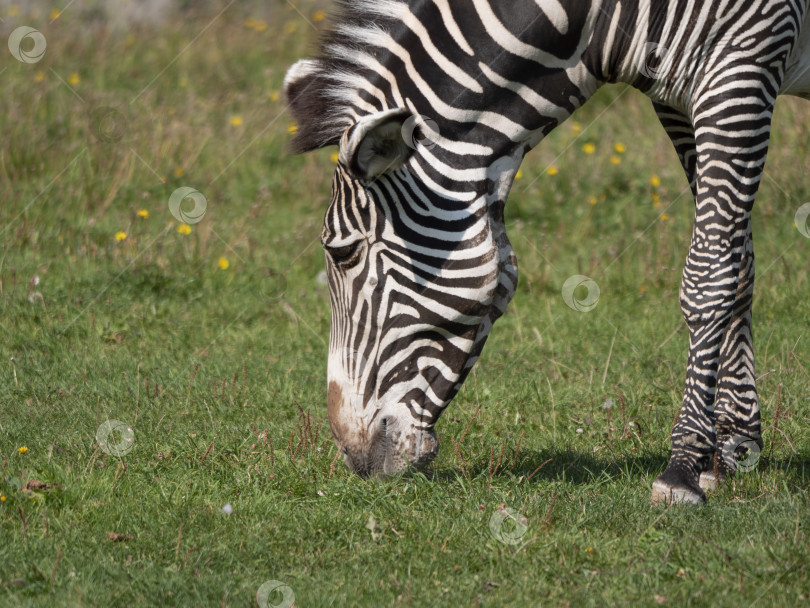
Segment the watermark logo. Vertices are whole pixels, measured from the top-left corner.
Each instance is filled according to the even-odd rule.
[[[134,447],[134,432],[131,427],[122,421],[116,420],[107,420],[98,427],[96,435],[96,439],[102,451],[112,456],[117,457],[125,456],[131,452]]]
[[[662,75],[664,59],[668,53],[667,48],[653,42],[649,42],[644,45],[644,50],[639,68],[640,73],[650,79],[657,79]]]
[[[286,274],[272,267],[260,268],[252,283],[256,290],[258,297],[263,301],[276,301],[282,298],[286,292],[287,288]]]
[[[744,472],[749,472],[756,468],[760,459],[761,451],[759,445],[751,438],[740,436],[733,436],[724,445],[722,451],[722,456],[725,463],[728,468],[733,471]]]
[[[405,120],[401,128],[401,134],[407,146],[415,150],[421,147],[427,149],[433,148],[436,144],[439,134],[438,126],[435,120],[423,115],[413,115]]]
[[[114,107],[104,106],[93,109],[90,115],[90,129],[98,141],[104,143],[114,143],[121,140],[124,136],[126,132],[126,121],[124,115]]]
[[[203,218],[207,209],[207,201],[204,195],[194,188],[188,187],[180,187],[171,194],[168,205],[171,213],[177,220],[187,224],[195,224],[200,222]],[[187,199],[193,202],[193,207],[191,210],[183,209],[182,205]]]
[[[501,507],[494,512],[490,518],[489,523],[490,530],[495,539],[504,544],[513,545],[519,544],[528,530],[528,519],[515,510],[509,507]]]
[[[270,580],[263,583],[259,588],[257,592],[257,600],[259,608],[290,608],[294,603],[295,599],[295,595],[291,587],[280,581],[274,580]]]
[[[600,290],[598,284],[592,279],[584,275],[573,275],[564,282],[562,289],[562,297],[566,304],[572,309],[579,312],[589,312],[595,308],[600,297]],[[581,287],[585,288],[587,292],[584,297],[576,297],[575,292]]]
[[[8,39],[8,47],[13,57],[23,63],[31,64],[36,63],[41,60],[44,55],[46,48],[46,40],[44,35],[34,28],[27,26],[21,26],[12,31]]]
[[[797,211],[794,218],[797,229],[805,238],[810,238],[810,224],[808,221],[810,218],[810,201],[801,206]]]
[[[367,361],[363,354],[356,350],[345,346],[342,351],[342,363],[346,376],[350,381],[354,381],[363,377],[363,371],[366,369]]]

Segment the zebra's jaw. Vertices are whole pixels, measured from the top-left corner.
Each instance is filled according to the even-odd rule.
[[[491,165],[487,172],[489,176],[489,194],[487,198],[487,210],[492,238],[498,250],[498,281],[489,313],[482,321],[475,339],[475,345],[467,362],[462,379],[456,386],[456,391],[460,390],[463,380],[476,362],[494,324],[506,311],[508,305],[516,291],[518,276],[517,259],[506,232],[504,211],[505,203],[526,148],[517,150],[513,155],[500,158]]]

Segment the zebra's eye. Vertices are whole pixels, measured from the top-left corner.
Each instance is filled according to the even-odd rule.
[[[325,248],[335,262],[340,263],[345,263],[353,259],[359,251],[362,240],[348,245],[337,247],[326,246]]]

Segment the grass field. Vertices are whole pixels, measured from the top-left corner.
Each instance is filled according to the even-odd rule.
[[[520,263],[520,285],[507,315],[497,324],[479,363],[438,426],[442,449],[429,474],[383,482],[350,476],[331,441],[325,407],[329,306],[318,235],[329,194],[333,149],[293,158],[284,150],[291,126],[279,94],[286,67],[311,49],[324,5],[276,3],[261,10],[226,4],[156,26],[113,32],[66,9],[58,17],[5,12],[3,28],[31,25],[47,38],[47,51],[38,63],[20,63],[3,48],[0,159],[0,606],[289,606],[345,606],[684,606],[788,606],[810,604],[810,459],[809,242],[794,225],[795,212],[810,199],[810,120],[806,103],[780,100],[769,162],[754,218],[758,276],[754,311],[758,374],[766,446],[756,467],[711,495],[705,508],[649,508],[650,484],[667,462],[669,431],[680,403],[688,339],[676,297],[694,209],[682,171],[645,97],[623,87],[608,87],[528,156],[507,206],[508,231]],[[576,313],[561,298],[562,283],[576,273],[596,280],[602,296],[592,312]],[[168,199],[180,187],[196,188],[206,199],[205,215],[184,226],[171,212]],[[266,594],[268,581],[280,581],[290,589]],[[108,419],[124,425],[104,440]]]

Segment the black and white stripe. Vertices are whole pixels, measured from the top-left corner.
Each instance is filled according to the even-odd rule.
[[[296,63],[285,78],[285,90],[299,129],[292,146],[299,152],[336,144],[340,152],[322,236],[332,301],[328,403],[333,432],[350,467],[360,473],[393,472],[428,463],[437,449],[433,426],[477,359],[494,321],[503,313],[517,283],[516,262],[504,228],[503,206],[522,157],[607,82],[626,82],[647,93],[688,175],[696,201],[696,222],[683,276],[681,303],[691,334],[684,403],[672,436],[673,453],[668,468],[654,483],[655,500],[703,502],[699,479],[714,454],[743,439],[761,445],[751,332],[751,300],[754,270],[749,217],[765,163],[774,100],[780,92],[807,96],[810,91],[810,28],[804,28],[808,0],[633,0],[397,1],[346,1],[317,58]],[[734,468],[734,461],[720,460],[721,471]]]

